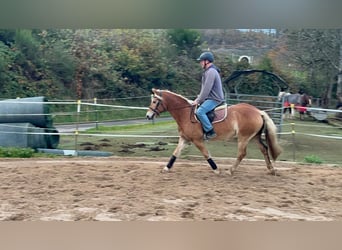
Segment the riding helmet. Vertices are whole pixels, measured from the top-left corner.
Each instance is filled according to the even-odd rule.
[[[213,62],[214,60],[214,55],[210,52],[203,52],[197,60],[200,61],[204,60],[208,60],[209,62]]]

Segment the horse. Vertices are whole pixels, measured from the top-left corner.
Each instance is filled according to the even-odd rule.
[[[284,110],[283,112],[286,117],[286,112],[288,109],[290,116],[292,120],[295,116],[295,110],[299,111],[300,116],[300,120],[303,120],[304,116],[304,115],[307,111],[307,107],[312,105],[311,104],[311,97],[308,95],[304,93],[300,94],[301,93],[292,94],[288,93],[284,93],[280,96],[281,91],[278,96],[278,100],[280,100],[284,97]]]
[[[300,120],[303,120],[304,118],[304,114],[308,112],[307,109],[307,107],[311,107],[312,103],[312,97],[308,95],[305,93],[303,93],[300,97],[299,103],[301,104],[297,107],[297,109],[299,112],[300,116]]]
[[[246,103],[241,103],[233,105],[226,106],[227,112],[226,118],[219,122],[213,123],[214,129],[218,136],[210,140],[228,140],[237,136],[238,143],[237,148],[238,150],[237,157],[234,163],[228,170],[228,174],[232,175],[246,155],[248,142],[253,139],[257,142],[258,146],[264,157],[267,167],[271,174],[276,175],[275,170],[270,159],[270,154],[274,162],[282,150],[278,143],[276,132],[277,129],[273,121],[265,111],[262,111],[251,105]],[[203,137],[203,131],[201,123],[195,119],[195,107],[192,101],[180,95],[167,90],[161,90],[153,88],[150,106],[146,114],[147,119],[153,119],[161,113],[168,111],[174,119],[178,126],[179,138],[178,143],[168,163],[161,171],[169,172],[177,158],[180,157],[182,151],[187,144],[192,143],[198,148],[211,167],[214,173],[220,174],[221,172],[212,158],[210,153],[206,147]],[[265,134],[266,144],[262,141],[261,137],[264,130]]]

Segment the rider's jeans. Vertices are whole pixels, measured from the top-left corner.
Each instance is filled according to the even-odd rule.
[[[198,107],[196,114],[202,125],[205,132],[207,132],[213,129],[213,127],[211,123],[208,118],[206,113],[207,113],[215,108],[218,104],[217,102],[213,100],[207,99]]]

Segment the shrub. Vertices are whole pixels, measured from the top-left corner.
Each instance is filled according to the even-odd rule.
[[[306,156],[304,159],[305,162],[310,163],[320,164],[324,162],[317,156],[315,155],[308,155],[310,156]]]
[[[19,158],[29,158],[33,156],[35,152],[33,149],[29,148],[25,148],[7,147],[0,147],[0,157],[4,157]]]

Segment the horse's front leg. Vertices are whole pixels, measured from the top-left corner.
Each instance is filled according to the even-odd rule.
[[[167,165],[163,168],[161,172],[168,172],[172,167],[177,158],[181,155],[182,150],[184,149],[188,142],[187,140],[182,137],[179,137],[179,139],[178,144],[173,153]]]
[[[216,174],[220,174],[220,171],[217,166],[213,159],[212,159],[210,154],[207,148],[206,148],[202,139],[195,141],[193,141],[194,145],[198,148],[207,161],[211,167],[214,173]]]

